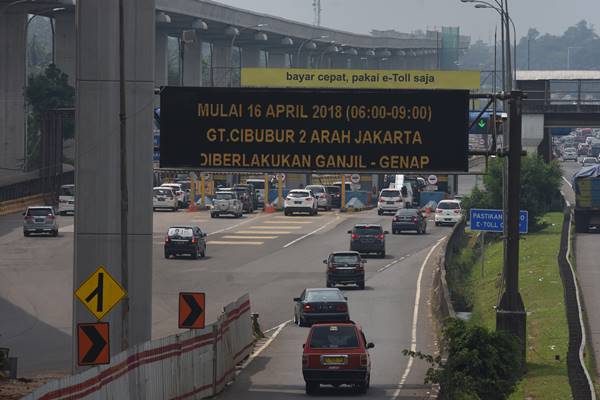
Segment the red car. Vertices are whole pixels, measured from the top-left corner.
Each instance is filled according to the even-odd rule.
[[[321,384],[330,385],[337,387],[341,385],[352,385],[361,393],[366,393],[370,385],[371,360],[368,349],[374,348],[374,344],[367,341],[360,326],[351,321],[344,323],[328,323],[314,324],[311,328],[303,348],[302,365],[303,376],[306,383],[306,393],[310,395],[318,392]]]

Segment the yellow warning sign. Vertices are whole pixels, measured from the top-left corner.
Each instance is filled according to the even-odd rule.
[[[81,285],[75,292],[76,297],[80,300],[97,319],[100,320],[126,295],[125,291],[115,279],[101,266],[87,279]]]

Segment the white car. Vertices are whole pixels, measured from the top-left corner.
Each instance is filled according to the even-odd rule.
[[[400,190],[396,189],[384,189],[380,191],[378,203],[378,214],[382,215],[387,212],[394,213],[399,209],[404,207],[404,202]]]
[[[461,205],[460,201],[456,200],[441,200],[436,207],[434,220],[437,227],[443,224],[451,224],[453,225],[460,221],[463,217]]]
[[[237,218],[242,217],[243,213],[243,204],[241,200],[239,200],[237,192],[233,191],[217,191],[213,200],[213,204],[210,212],[211,218],[219,217],[224,214],[228,214],[232,215]]]
[[[162,187],[153,187],[153,210],[161,209],[169,209],[173,211],[177,211],[178,207],[178,200],[174,193],[172,188],[168,187],[160,186]]]
[[[598,159],[597,159],[594,157],[584,157],[581,162],[581,165],[585,167],[586,166],[588,166],[598,164]]]
[[[68,213],[74,213],[75,209],[75,187],[72,183],[67,185],[62,185],[60,188],[59,196],[58,211],[59,215],[65,215]]]
[[[577,151],[575,148],[566,148],[563,153],[563,161],[570,161],[568,160],[576,161],[578,160],[578,156]]]
[[[330,194],[328,194],[324,185],[307,185],[305,188],[306,190],[310,190],[316,198],[318,207],[323,208],[328,211],[332,208],[332,199]]]
[[[178,201],[178,207],[182,208],[185,207],[186,199],[186,193],[182,185],[178,183],[164,183],[160,186],[163,187],[167,187],[172,189]]]
[[[318,211],[317,199],[315,198],[310,190],[302,189],[294,189],[289,192],[285,199],[284,206],[284,215],[291,215],[298,212],[308,213],[311,215],[316,215]]]

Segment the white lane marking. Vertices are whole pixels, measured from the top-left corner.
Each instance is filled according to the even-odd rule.
[[[258,226],[252,226],[248,228],[250,229],[254,229],[267,230],[295,229],[300,229],[303,227],[299,226],[272,226],[256,225]]]
[[[257,349],[249,356],[247,360],[243,365],[235,374],[239,374],[243,368],[247,366],[267,348],[275,339],[281,332],[292,320],[288,320],[273,328],[268,331],[274,330],[274,333]]]
[[[286,248],[310,236],[322,230],[326,227],[334,222],[335,222],[340,218],[339,215],[336,218],[330,221],[319,228],[316,229],[290,242],[283,246],[283,248]]]
[[[207,234],[208,236],[218,234],[235,228],[248,223],[253,222],[258,217],[252,217],[247,220],[241,222],[237,224],[221,229]]]
[[[269,224],[311,224],[314,222],[308,221],[287,221],[289,220],[282,221],[284,220],[280,221],[276,220],[278,221],[265,221],[262,223]]]
[[[570,187],[572,188],[572,185],[563,175],[562,178],[569,186]]]
[[[266,330],[262,333],[266,334],[271,332],[277,329],[283,324],[288,324],[292,322],[291,318],[290,320],[285,321],[282,323]]]
[[[267,234],[265,233],[277,235],[284,234],[290,234],[293,232],[289,231],[269,231],[251,230],[240,230],[242,231],[237,231],[234,233],[239,234]]]
[[[377,270],[377,272],[382,272],[386,270],[397,263],[402,261],[411,255],[409,254],[407,255],[402,257],[398,259],[396,259],[384,266]]]
[[[265,243],[261,241],[242,241],[244,242],[238,241],[208,241],[207,244],[214,245],[261,245]]]
[[[59,231],[65,233],[73,233],[74,231],[74,224],[70,224],[59,228]]]
[[[410,351],[416,351],[417,339],[417,327],[420,303],[421,287],[422,276],[425,267],[434,251],[445,237],[438,241],[429,251],[421,266],[418,274],[413,315],[411,335],[411,344]],[[409,357],[408,363],[399,383],[397,388],[392,397],[395,400],[399,398],[401,389],[402,389],[406,381],[412,367],[413,361],[413,357]]]
[[[280,236],[238,236],[230,235],[229,235],[222,236],[222,239],[275,239],[279,237]]]

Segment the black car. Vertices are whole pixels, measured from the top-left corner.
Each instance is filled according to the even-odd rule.
[[[350,321],[347,299],[339,289],[335,288],[307,288],[302,293],[300,297],[294,298],[295,305],[294,308],[294,322],[300,326],[307,326],[314,322],[336,322],[343,321]]]
[[[243,207],[243,212],[249,213],[253,213],[254,209],[254,206],[251,192],[248,188],[239,186],[234,186],[232,189],[226,189],[237,193],[239,199],[242,203]]]
[[[367,261],[362,258],[358,252],[351,252],[346,251],[331,253],[327,259],[322,262],[327,265],[326,286],[328,287],[332,287],[337,284],[356,284],[360,289],[364,289],[365,285],[365,270],[364,265]]]
[[[331,203],[332,207],[339,208],[341,207],[341,188],[338,186],[325,186],[326,191],[331,197]]]
[[[392,233],[396,234],[406,230],[415,230],[419,234],[425,234],[427,226],[427,220],[424,214],[421,210],[417,209],[412,209],[399,209],[396,213],[392,221]]]
[[[186,254],[190,255],[194,259],[200,257],[204,257],[206,253],[206,233],[203,233],[199,227],[195,226],[175,226],[169,228],[165,239],[164,250],[164,255],[167,259],[171,256]]]
[[[361,253],[377,253],[380,257],[384,258],[386,253],[385,246],[385,235],[390,233],[388,231],[384,231],[381,225],[375,224],[356,224],[353,229],[347,232],[351,234],[350,247],[350,251],[355,251]]]

